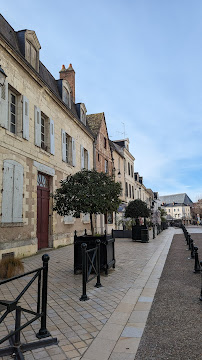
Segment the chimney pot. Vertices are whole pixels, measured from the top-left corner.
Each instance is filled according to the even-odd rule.
[[[62,68],[60,72],[60,79],[62,79],[67,80],[70,86],[71,90],[71,94],[73,102],[75,103],[75,72],[73,68],[71,62],[66,70],[65,65],[62,65]]]

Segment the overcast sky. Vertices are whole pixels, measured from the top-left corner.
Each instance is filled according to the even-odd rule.
[[[63,63],[67,67],[71,62],[76,72],[76,102],[84,102],[89,113],[104,112],[111,140],[126,137],[130,138],[130,152],[135,156],[135,169],[143,178],[145,186],[162,195],[186,192],[194,202],[202,195],[202,50],[202,0],[72,0],[60,1],[44,0],[27,1],[0,0],[1,13],[15,30],[28,29],[35,31],[41,45],[40,59],[57,80]]]

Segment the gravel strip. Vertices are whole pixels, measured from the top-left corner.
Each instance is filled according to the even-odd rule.
[[[187,248],[184,235],[175,235],[172,242],[171,246],[153,302],[142,338],[136,355],[135,360],[162,360],[166,359],[179,360],[202,360],[202,301],[199,300],[201,285],[200,274],[193,274],[194,264],[194,259],[189,260],[190,252],[186,250]],[[202,234],[190,234],[199,250],[199,260],[202,260]]]

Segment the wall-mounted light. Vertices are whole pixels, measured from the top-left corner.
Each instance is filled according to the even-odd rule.
[[[119,178],[121,178],[121,174],[119,169],[117,176],[118,175]]]
[[[7,76],[1,66],[0,64],[0,85],[3,86],[5,82]]]

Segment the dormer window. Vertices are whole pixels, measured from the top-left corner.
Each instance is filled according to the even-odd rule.
[[[64,88],[63,89],[63,100],[66,105],[70,108],[71,108],[71,102],[70,93],[68,89]]]
[[[85,124],[86,126],[86,113],[82,107],[81,109],[80,116],[81,122]]]
[[[34,68],[36,71],[37,57],[37,52],[34,46],[28,41],[26,41],[26,58],[27,60]]]
[[[68,84],[67,80],[62,80],[62,100],[71,110],[71,89],[69,83]]]
[[[80,103],[80,119],[83,124],[86,125],[86,114],[87,110],[84,103]]]
[[[26,30],[25,33],[25,57],[26,59],[36,71],[39,71],[39,51],[41,47],[35,32],[30,30]],[[20,31],[19,33],[21,33]]]

